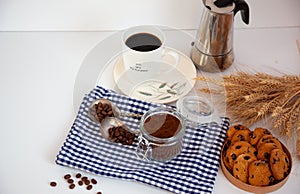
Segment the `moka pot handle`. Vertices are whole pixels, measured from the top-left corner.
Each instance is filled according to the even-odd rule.
[[[249,7],[247,3],[243,0],[236,0],[234,1],[235,3],[234,16],[237,12],[241,11],[241,15],[242,19],[243,20],[245,24],[249,24],[249,15],[250,15],[249,11]]]

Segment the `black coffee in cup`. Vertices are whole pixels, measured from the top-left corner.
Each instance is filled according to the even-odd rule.
[[[130,36],[125,42],[126,45],[130,48],[134,50],[142,52],[146,52],[154,50],[160,47],[162,44],[161,40],[159,38],[152,34],[146,33],[138,33]]]

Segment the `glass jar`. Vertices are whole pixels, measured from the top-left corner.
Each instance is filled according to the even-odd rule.
[[[174,109],[169,107],[156,107],[158,108],[153,108],[148,111],[142,116],[140,124],[140,133],[138,139],[138,145],[136,151],[138,157],[148,160],[162,161],[166,161],[171,159],[178,155],[181,151],[183,143],[183,138],[185,131],[186,123],[184,117],[178,112]]]

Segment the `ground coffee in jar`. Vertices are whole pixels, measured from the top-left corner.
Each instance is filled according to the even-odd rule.
[[[144,129],[151,135],[158,138],[169,138],[174,136],[175,135],[181,130],[182,126],[179,119],[171,114],[167,113],[158,113],[156,114],[151,115],[145,120],[144,125]]]
[[[160,107],[151,109],[144,114],[141,119],[140,130],[141,132],[138,139],[137,155],[148,160],[165,161],[171,159],[180,153],[182,148],[182,141],[185,130],[185,121],[183,117],[175,109],[168,107]]]

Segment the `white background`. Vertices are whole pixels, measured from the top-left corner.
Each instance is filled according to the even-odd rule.
[[[81,31],[106,31],[122,29],[132,25],[147,24],[165,25],[176,28],[183,29],[196,29],[200,20],[202,9],[202,0],[128,0],[124,1],[120,0],[0,0],[0,29],[3,31]],[[251,10],[250,18],[251,24],[246,28],[284,27],[291,27],[299,25],[300,14],[299,9],[300,5],[298,0],[247,0]],[[245,28],[240,19],[236,19],[236,28]]]
[[[114,31],[126,28],[133,25],[148,24],[163,25],[186,30],[194,34],[200,21],[202,0],[97,0],[0,0],[0,125],[0,194],[77,193],[93,193],[97,191],[89,192],[83,189],[69,190],[61,177],[66,173],[74,173],[78,171],[56,165],[54,159],[65,139],[76,113],[73,109],[73,90],[77,74],[82,62],[92,49],[102,40],[110,36]],[[287,73],[300,74],[300,55],[296,42],[300,40],[300,0],[248,0],[251,12],[249,26],[244,25],[241,20],[239,14],[235,18],[235,36],[236,68],[250,67],[258,71],[273,72],[275,68]],[[131,194],[164,193],[168,192],[142,184],[89,175],[96,178],[101,183],[96,187],[105,194],[126,193]],[[286,185],[275,193],[298,193],[300,179],[299,164],[295,163],[294,169]],[[220,171],[213,193],[246,193],[231,185]],[[50,188],[48,183],[54,179],[60,184],[55,188]],[[232,73],[231,69],[224,73]]]

